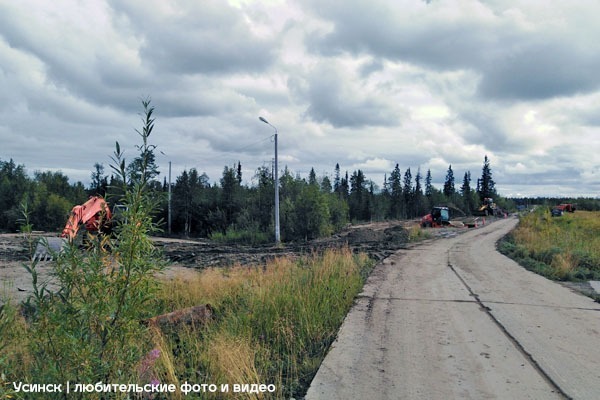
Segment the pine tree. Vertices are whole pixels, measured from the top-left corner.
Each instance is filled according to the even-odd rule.
[[[242,162],[238,161],[237,170],[236,179],[237,177],[238,185],[241,185],[242,181],[242,170],[241,163]]]
[[[464,204],[466,208],[467,213],[470,213],[473,209],[473,207],[471,195],[471,186],[470,188],[471,176],[470,171],[466,171],[463,178],[463,183],[461,187],[461,194],[463,198]]]
[[[390,201],[390,217],[396,219],[401,218],[404,207],[403,206],[401,176],[401,172],[397,163],[394,169],[391,173],[389,179]]]
[[[313,167],[310,171],[309,174],[309,182],[308,180],[309,185],[318,185],[316,174]]]
[[[469,194],[471,189],[470,186],[471,177],[469,171],[468,171],[464,173],[463,183],[461,187],[461,195],[466,199]]]
[[[455,181],[453,171],[451,166],[450,164],[448,169],[446,177],[443,190],[443,194],[449,199],[450,199],[454,196],[455,192]]]
[[[430,169],[429,168],[426,175],[425,184],[425,196],[430,200],[433,194],[432,178]]]
[[[414,200],[413,198],[414,206],[414,215],[418,216],[422,214],[423,208],[423,192],[421,184],[422,176],[419,168],[415,177]]]
[[[488,157],[485,154],[484,160],[484,164],[482,170],[482,175],[478,185],[479,187],[478,192],[480,199],[483,203],[484,198],[492,198],[496,197],[495,183],[492,178],[492,174]]]
[[[409,167],[405,172],[404,176],[402,194],[403,192],[403,197],[405,208],[403,218],[412,218],[413,206],[413,196],[412,179],[412,175]]]
[[[334,175],[333,189],[335,193],[339,193],[341,182],[340,172],[340,168],[339,163],[336,163]]]
[[[331,193],[332,189],[331,181],[330,180],[328,176],[324,176],[322,180],[321,181],[320,187],[322,192],[327,194]]]

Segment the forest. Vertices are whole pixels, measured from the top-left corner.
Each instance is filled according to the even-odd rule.
[[[439,189],[432,185],[432,177],[429,170],[423,175],[419,169],[414,174],[409,167],[403,173],[398,165],[387,174],[381,187],[367,179],[360,169],[349,174],[336,163],[331,180],[328,176],[318,177],[312,168],[307,178],[302,178],[285,167],[280,174],[280,208],[281,236],[283,241],[307,240],[332,234],[350,223],[391,219],[411,219],[427,214],[433,205],[448,204],[468,214],[479,205],[484,197],[494,197],[505,208],[511,208],[512,202],[498,198],[489,161],[486,155],[480,176],[472,188],[471,173],[466,171],[460,184],[456,184],[452,167],[448,167],[443,188]],[[242,167],[239,161],[236,165],[225,166],[220,180],[211,184],[208,176],[194,168],[182,172],[171,185],[171,235],[208,238],[256,243],[271,241],[273,237],[274,215],[274,180],[271,168],[263,167],[257,168],[251,185],[243,184]],[[18,231],[24,207],[28,210],[30,220],[36,230],[53,231],[62,229],[72,207],[85,202],[90,195],[104,196],[112,207],[122,185],[117,174],[106,174],[104,165],[96,162],[90,175],[91,182],[88,188],[80,182],[70,185],[68,176],[61,172],[35,171],[32,177],[28,175],[25,166],[12,160],[0,161],[0,231]],[[168,231],[168,184],[165,177],[160,183],[158,169],[154,162],[154,155],[150,153],[151,189],[162,201],[162,211],[156,217],[163,221],[164,231]],[[127,170],[130,175],[135,174],[139,166],[139,158],[128,163]]]
[[[25,214],[35,230],[56,231],[62,229],[73,206],[84,203],[90,196],[103,196],[112,208],[122,194],[123,188],[139,180],[142,173],[147,188],[161,205],[160,211],[155,217],[167,234],[186,237],[204,237],[231,242],[264,243],[274,240],[274,207],[275,187],[273,170],[265,165],[257,168],[249,184],[244,183],[241,163],[225,167],[219,180],[212,183],[208,176],[194,168],[184,171],[171,183],[159,180],[160,172],[155,160],[156,147],[146,142],[154,126],[153,109],[149,100],[144,103],[143,130],[135,132],[144,137],[143,152],[128,163],[118,157],[120,150],[117,142],[117,151],[112,159],[118,165],[110,165],[111,174],[107,173],[104,165],[96,162],[90,174],[90,186],[86,187],[80,182],[71,185],[68,176],[59,171],[34,171],[33,176],[28,175],[25,166],[11,159],[7,161],[0,160],[0,231],[14,232],[19,230]],[[381,187],[367,178],[360,169],[347,173],[336,163],[331,180],[328,176],[318,177],[312,167],[308,177],[302,178],[285,167],[279,174],[279,192],[281,237],[283,241],[309,240],[330,235],[351,223],[399,219],[413,219],[427,214],[433,206],[444,205],[468,215],[482,204],[484,198],[493,198],[498,206],[508,211],[515,210],[518,205],[549,203],[551,199],[505,199],[497,194],[489,159],[485,155],[480,174],[473,182],[470,170],[457,180],[449,164],[442,189],[434,187],[430,169],[423,175],[422,170],[401,170],[398,163],[385,177]],[[578,206],[594,210],[600,201],[592,199],[581,199]]]

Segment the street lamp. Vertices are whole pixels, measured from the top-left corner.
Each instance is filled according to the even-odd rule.
[[[275,131],[274,140],[275,162],[274,172],[275,176],[275,238],[276,244],[280,244],[280,232],[279,209],[279,189],[278,166],[278,135],[277,128],[271,124],[264,118],[259,116],[259,120],[263,122],[272,127]]]

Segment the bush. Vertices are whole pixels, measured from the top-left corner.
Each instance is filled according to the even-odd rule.
[[[152,108],[144,101],[145,123],[142,136],[140,173],[128,181],[124,158],[117,143],[113,160],[117,163],[113,168],[118,172],[123,183],[121,203],[126,208],[113,231],[115,236],[107,234],[89,235],[88,245],[84,250],[71,243],[56,258],[53,264],[53,280],[58,289],[50,291],[46,284],[37,280],[37,260],[32,260],[26,267],[33,277],[34,295],[28,299],[25,309],[29,309],[26,346],[20,353],[9,357],[5,364],[18,365],[18,357],[31,356],[31,361],[17,369],[1,371],[9,380],[36,383],[70,383],[93,384],[97,382],[112,383],[149,383],[139,381],[138,365],[149,349],[149,341],[140,339],[148,336],[146,328],[139,323],[150,316],[147,311],[157,292],[158,283],[153,276],[164,267],[148,235],[158,229],[151,219],[157,209],[159,198],[149,190],[146,158],[150,156],[153,148],[146,142],[153,126]],[[31,230],[26,214],[24,229]],[[94,398],[88,394],[85,398]]]

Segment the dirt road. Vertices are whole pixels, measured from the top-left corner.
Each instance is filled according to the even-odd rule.
[[[491,399],[548,399],[557,398],[596,399],[600,397],[600,305],[590,299],[527,271],[495,251],[495,242],[516,225],[517,219],[506,219],[456,237],[434,241],[409,249],[398,251],[376,267],[354,307],[345,320],[337,339],[314,379],[305,399]]]

